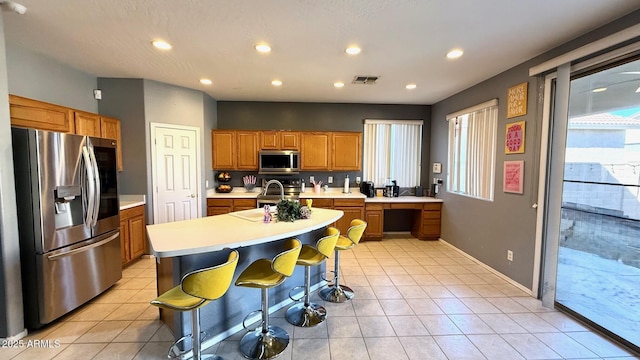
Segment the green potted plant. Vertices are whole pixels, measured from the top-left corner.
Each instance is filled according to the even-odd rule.
[[[302,206],[298,201],[286,200],[281,200],[277,205],[277,221],[283,221],[292,222],[296,220],[303,219],[308,219],[310,216],[310,211],[306,206]]]

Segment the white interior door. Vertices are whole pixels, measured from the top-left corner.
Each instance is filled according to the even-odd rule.
[[[154,220],[155,224],[191,219],[200,217],[200,206],[201,196],[199,192],[200,165],[199,156],[199,128],[157,123],[151,125],[153,168],[154,190]]]

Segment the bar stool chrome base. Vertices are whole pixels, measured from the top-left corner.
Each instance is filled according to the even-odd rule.
[[[307,306],[303,303],[299,303],[290,307],[286,312],[285,317],[289,323],[299,327],[313,327],[325,321],[326,317],[326,309],[322,306],[315,303],[311,303]]]
[[[196,358],[193,353],[193,349],[182,350],[185,346],[187,340],[192,340],[192,334],[189,334],[182,337],[173,343],[168,352],[167,358],[172,359],[192,359]],[[225,360],[221,357],[213,354],[200,354],[197,358],[201,360]],[[207,334],[204,332],[200,332],[201,340],[207,337]]]
[[[319,295],[323,300],[334,303],[343,303],[349,301],[353,299],[355,295],[353,290],[347,286],[341,285],[337,286],[331,285],[319,291]]]
[[[262,328],[257,329],[244,335],[240,342],[240,350],[243,356],[249,359],[271,359],[276,357],[284,351],[288,345],[290,339],[288,333],[282,328],[275,326],[268,326],[267,332],[263,332]]]

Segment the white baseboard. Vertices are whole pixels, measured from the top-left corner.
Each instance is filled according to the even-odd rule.
[[[479,260],[468,254],[462,250],[447,242],[440,237],[439,241],[446,245],[450,247],[464,256],[473,261],[487,270],[516,287],[530,296],[535,297],[532,292],[532,290],[526,287],[515,281],[506,275],[485,264]]]
[[[13,336],[5,338],[0,338],[0,339],[4,344],[5,342],[9,343],[17,341],[27,336],[28,332],[26,329],[22,329],[24,330]]]

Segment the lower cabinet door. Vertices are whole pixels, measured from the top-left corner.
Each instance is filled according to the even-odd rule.
[[[126,264],[130,260],[129,237],[129,224],[127,220],[125,220],[120,222],[120,231],[121,253],[121,260],[122,264]]]
[[[130,219],[129,222],[129,230],[131,259],[136,259],[144,254],[145,250],[146,235],[145,230],[145,225],[144,216],[137,216]]]

